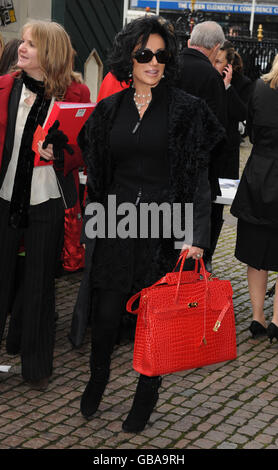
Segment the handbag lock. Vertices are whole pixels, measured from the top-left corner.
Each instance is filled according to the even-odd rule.
[[[198,302],[190,302],[189,304],[188,302],[188,307],[191,308],[196,308],[198,306]]]

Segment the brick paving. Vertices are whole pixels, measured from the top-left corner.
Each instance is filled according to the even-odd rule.
[[[213,262],[213,273],[224,279],[230,279],[234,290],[234,304],[236,323],[238,356],[236,360],[170,375],[164,377],[159,400],[150,422],[143,432],[137,435],[122,433],[121,423],[130,409],[138,375],[132,368],[132,344],[126,343],[116,347],[113,356],[111,378],[98,412],[93,420],[87,422],[79,412],[80,397],[87,382],[89,370],[90,332],[89,329],[81,349],[72,349],[67,337],[70,327],[71,317],[82,273],[66,275],[57,280],[57,309],[59,317],[57,322],[54,371],[50,385],[45,392],[33,390],[23,382],[19,370],[15,369],[12,374],[0,373],[0,449],[202,449],[276,449],[278,444],[278,342],[270,344],[267,339],[251,339],[248,329],[251,319],[251,312],[246,275],[246,268],[233,257],[236,231],[236,221],[225,208],[225,221]],[[0,364],[20,365],[19,358],[7,355],[2,347]],[[267,320],[271,320],[273,297],[266,300],[265,309]],[[241,147],[241,160],[245,161],[250,149],[247,143]],[[276,274],[270,273],[269,288],[275,282]]]

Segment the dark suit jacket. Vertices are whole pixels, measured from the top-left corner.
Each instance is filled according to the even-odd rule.
[[[226,92],[222,77],[203,53],[193,48],[186,48],[179,56],[180,74],[177,86],[187,92],[193,95],[204,99],[210,108],[214,113],[225,129],[227,125],[227,115]],[[214,200],[217,194],[221,194],[218,182],[218,177],[220,177],[224,161],[224,141],[213,150],[210,168],[210,178],[212,197]]]

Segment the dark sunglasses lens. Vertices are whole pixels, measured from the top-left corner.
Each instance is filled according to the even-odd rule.
[[[153,55],[152,51],[145,49],[147,50],[139,51],[135,54],[135,59],[136,59],[138,63],[147,63],[151,61],[153,57]]]
[[[167,63],[169,59],[169,55],[167,51],[165,50],[161,50],[157,52],[154,54],[151,50],[147,49],[144,50],[136,52],[135,56],[134,56],[138,63],[147,63],[151,61],[154,55],[156,58],[158,63],[165,64]]]
[[[165,50],[160,50],[162,51],[158,51],[155,55],[156,55],[157,62],[162,64],[166,64],[168,62],[169,56],[167,51]]]

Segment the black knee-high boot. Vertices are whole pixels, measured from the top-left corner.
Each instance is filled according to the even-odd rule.
[[[102,341],[96,341],[94,346],[92,348],[90,363],[91,375],[86,387],[81,398],[80,410],[83,416],[87,419],[91,419],[98,409],[107,384],[109,380],[111,356],[115,341],[115,331],[102,336]]]
[[[98,367],[96,366],[93,371],[81,398],[80,410],[83,416],[88,420],[92,418],[98,409],[104,392],[109,379],[110,371],[110,365],[106,364],[106,365]]]
[[[127,417],[122,426],[122,428],[125,432],[136,433],[143,431],[158,400],[159,396],[158,391],[162,381],[162,378],[159,376],[153,377],[149,377],[142,375],[140,375],[131,409]]]

